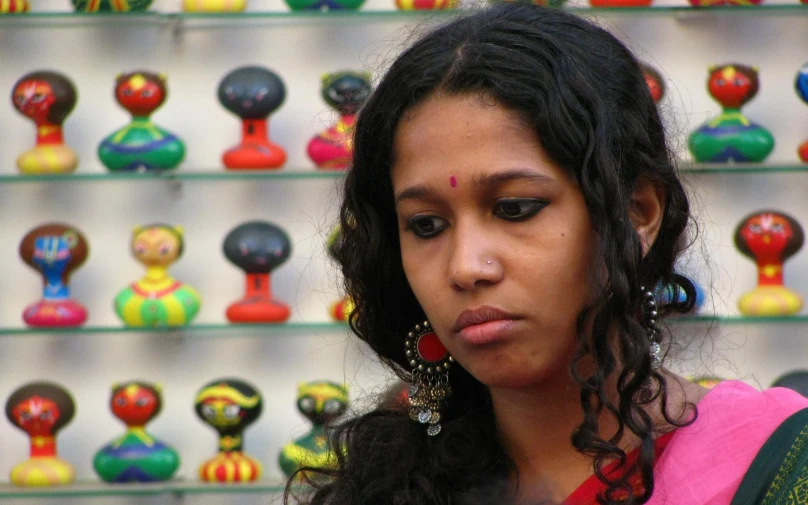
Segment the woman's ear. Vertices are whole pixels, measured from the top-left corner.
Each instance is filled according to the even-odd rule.
[[[641,176],[636,183],[632,195],[629,213],[632,224],[641,241],[644,259],[656,239],[660,229],[666,205],[664,192],[661,185]]]

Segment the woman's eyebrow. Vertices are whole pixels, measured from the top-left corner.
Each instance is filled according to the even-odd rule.
[[[483,186],[494,186],[515,180],[527,180],[531,182],[550,183],[557,182],[553,178],[530,169],[514,169],[490,174],[484,173],[474,177],[475,184]]]

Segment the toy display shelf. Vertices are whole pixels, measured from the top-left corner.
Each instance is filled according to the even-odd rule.
[[[196,336],[262,336],[307,333],[336,332],[349,332],[348,325],[344,323],[332,322],[292,322],[288,323],[264,324],[198,323],[186,326],[169,328],[165,327],[127,327],[115,325],[95,326],[91,325],[76,327],[53,328],[17,327],[0,327],[0,336],[49,335],[119,334],[144,333],[174,335],[180,337],[190,333]]]
[[[178,497],[188,495],[211,494],[238,494],[257,493],[270,495],[283,493],[285,484],[279,480],[263,480],[252,483],[228,484],[212,484],[195,481],[173,480],[168,482],[156,483],[136,483],[110,484],[96,481],[80,482],[66,486],[52,487],[37,487],[25,488],[12,486],[8,484],[0,484],[0,501],[8,500],[33,499],[54,498],[109,497],[115,496],[127,497],[172,495]]]

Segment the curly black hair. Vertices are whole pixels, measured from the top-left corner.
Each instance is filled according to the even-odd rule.
[[[688,300],[661,307],[659,317],[688,310],[694,301],[694,285],[674,272],[674,262],[687,244],[690,208],[658,113],[637,60],[625,46],[605,30],[568,12],[522,4],[501,4],[457,18],[430,31],[396,59],[361,112],[356,127],[353,166],[346,179],[340,217],[344,238],[338,253],[347,291],[356,307],[350,318],[351,329],[402,379],[409,379],[404,340],[408,329],[425,316],[408,283],[402,264],[390,170],[394,159],[394,133],[403,115],[432,95],[487,95],[514,113],[539,134],[543,148],[556,163],[576,178],[598,240],[596,253],[604,272],[593,304],[585,308],[577,319],[578,351],[569,369],[579,386],[583,421],[571,435],[571,443],[581,453],[593,457],[593,471],[609,488],[598,500],[604,504],[638,505],[647,502],[653,492],[654,435],[658,432],[649,410],[655,399],[666,422],[680,427],[667,410],[665,378],[651,367],[648,333],[641,320],[644,287],[676,283],[684,289]],[[519,476],[515,465],[498,439],[491,399],[487,388],[459,366],[450,373],[454,394],[443,417],[441,435],[431,438],[398,404],[390,402],[342,424],[334,431],[339,466],[316,481],[304,501],[313,505],[438,505],[506,502],[507,481]],[[658,237],[645,255],[630,217],[632,192],[641,178],[664,191],[665,206]],[[610,480],[601,469],[612,460],[625,461],[626,453],[618,446],[627,430],[641,439],[638,459],[621,475]],[[613,416],[619,428],[608,440],[599,435],[598,420],[601,414]],[[617,400],[606,394],[607,380],[617,385]],[[640,478],[643,485],[638,492],[631,484]],[[579,366],[585,358],[595,367]],[[651,380],[650,398],[644,385]]]

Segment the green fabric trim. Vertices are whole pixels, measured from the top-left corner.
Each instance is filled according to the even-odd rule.
[[[808,409],[803,409],[794,414],[781,424],[761,448],[752,464],[747,471],[730,505],[808,505]]]

